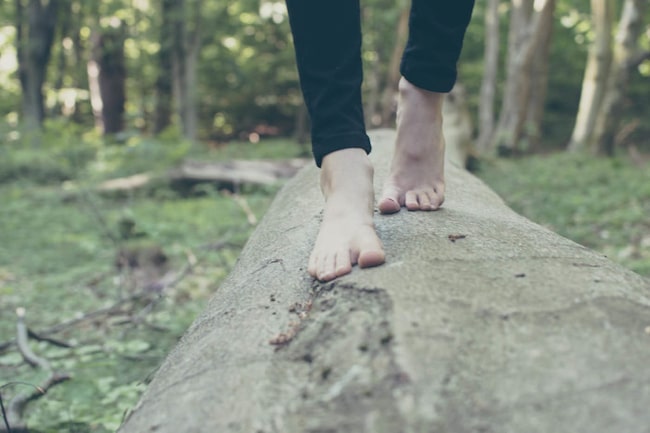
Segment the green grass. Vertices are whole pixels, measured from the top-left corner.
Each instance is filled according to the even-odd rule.
[[[215,161],[261,155],[267,158],[286,158],[300,156],[304,150],[292,141],[276,140],[257,143],[234,143],[211,150],[179,142],[133,137],[124,144],[105,144],[92,137],[82,140],[83,154],[74,146],[46,140],[39,146],[27,146],[18,141],[0,149],[5,157],[0,166],[0,344],[14,337],[17,307],[27,308],[26,322],[31,329],[37,331],[113,304],[123,297],[141,290],[145,281],[157,280],[164,271],[179,272],[191,260],[199,260],[191,273],[177,285],[166,290],[162,299],[155,303],[143,302],[130,305],[135,316],[152,307],[141,321],[130,320],[127,314],[110,314],[55,334],[56,338],[76,344],[74,349],[57,348],[47,343],[31,341],[34,351],[50,360],[55,369],[71,373],[74,379],[51,389],[47,396],[29,405],[26,419],[33,430],[39,432],[112,432],[118,427],[126,410],[133,407],[145,386],[145,382],[203,307],[233,266],[243,245],[254,228],[247,222],[246,214],[233,198],[208,184],[197,185],[186,196],[162,183],[129,195],[108,196],[96,193],[95,186],[102,180],[144,172],[161,172],[185,158]],[[170,259],[165,269],[150,268],[157,276],[119,273],[116,263],[120,251],[162,251]],[[0,386],[15,380],[36,384],[44,379],[43,373],[27,366],[13,346],[0,352]],[[258,219],[263,215],[280,185],[266,188],[246,188],[240,193]],[[5,403],[18,393],[29,389],[21,384],[0,389]],[[127,237],[121,228],[125,220],[134,226]],[[225,246],[215,251],[210,246],[226,240]]]
[[[558,153],[549,155],[484,162],[478,175],[496,191],[514,210],[564,236],[603,253],[613,260],[645,276],[650,276],[650,163],[634,164],[625,156],[612,159]]]

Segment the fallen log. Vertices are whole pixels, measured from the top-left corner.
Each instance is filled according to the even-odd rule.
[[[163,175],[156,175],[149,173],[142,173],[131,176],[109,180],[102,183],[98,188],[100,192],[131,191],[144,187],[155,181],[159,181],[176,183],[183,182],[197,183],[202,182],[213,182],[223,185],[235,186],[246,185],[256,185],[260,186],[271,185],[282,179],[290,178],[308,162],[304,159],[295,158],[286,160],[237,160],[213,162],[188,160]]]
[[[438,432],[551,433],[647,433],[650,425],[650,285],[642,277],[609,261],[606,257],[559,236],[511,211],[496,194],[467,172],[449,164],[447,173],[448,195],[443,209],[432,213],[416,212],[374,217],[387,252],[386,265],[353,273],[324,285],[311,280],[306,273],[306,261],[321,218],[322,199],[317,185],[318,171],[312,166],[299,173],[281,192],[247,244],[235,269],[163,364],[140,401],[120,429],[121,433],[167,432],[324,433]],[[393,131],[379,131],[372,134],[377,185],[383,181],[390,156]]]

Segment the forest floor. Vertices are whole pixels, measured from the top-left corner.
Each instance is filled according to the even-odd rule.
[[[275,140],[252,143],[235,143],[205,151],[138,138],[124,145],[89,144],[81,150],[67,146],[31,147],[0,156],[0,369],[0,395],[5,404],[20,392],[33,392],[30,387],[13,381],[41,384],[48,372],[27,366],[15,344],[8,344],[16,333],[16,308],[24,308],[27,328],[51,340],[30,338],[29,344],[35,353],[49,360],[55,370],[70,374],[72,379],[51,388],[45,396],[29,404],[24,417],[34,432],[112,432],[118,427],[127,410],[134,406],[152,373],[230,271],[254,226],[251,214],[260,219],[280,186],[244,187],[233,196],[209,184],[198,184],[183,192],[161,183],[131,194],[98,194],[95,187],[102,180],[169,167],[187,156],[219,161],[235,158],[291,158],[304,155],[306,149],[290,141]],[[645,276],[650,274],[650,163],[634,164],[629,158],[599,159],[562,154],[483,162],[477,174],[495,189],[515,210],[561,234],[600,252]]]

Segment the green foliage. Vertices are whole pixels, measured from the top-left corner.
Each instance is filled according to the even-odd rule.
[[[516,160],[503,160],[484,163],[479,175],[504,198],[513,209],[534,221],[581,244],[599,251],[642,275],[650,276],[650,222],[647,217],[650,213],[650,166],[647,162],[636,165],[626,158],[607,159],[565,154],[529,157]]]
[[[1,343],[15,333],[15,308],[26,307],[28,327],[37,331],[111,305],[162,277],[167,272],[179,273],[189,262],[195,263],[191,273],[174,286],[166,288],[163,297],[128,304],[114,314],[102,315],[56,334],[57,338],[75,344],[71,349],[58,348],[47,343],[30,341],[34,352],[51,360],[53,368],[73,374],[73,380],[52,388],[44,398],[30,404],[26,418],[30,426],[40,432],[85,432],[102,433],[115,431],[126,411],[134,406],[151,374],[227,275],[253,228],[247,221],[245,212],[235,200],[208,184],[197,186],[196,193],[184,198],[166,184],[159,185],[156,194],[136,193],[121,198],[94,193],[98,182],[120,175],[167,170],[186,156],[209,161],[262,155],[269,158],[297,156],[302,149],[294,143],[280,140],[238,143],[213,149],[199,148],[179,140],[174,131],[165,132],[162,141],[140,136],[129,137],[123,144],[107,143],[94,134],[80,135],[68,126],[51,124],[37,140],[18,139],[10,144],[17,151],[1,161],[8,171],[21,176],[6,176],[0,186],[0,328]],[[43,372],[32,369],[24,363],[13,347],[0,353],[0,385],[17,379],[36,384],[43,380]],[[126,271],[118,266],[120,254],[138,254],[138,250],[159,252],[168,259],[160,266],[141,265]],[[240,193],[258,218],[264,213],[278,187],[272,187]],[[44,175],[35,161],[64,172],[65,176]],[[11,399],[22,388],[11,386],[2,390],[4,400]],[[27,172],[20,172],[17,154],[24,155]]]

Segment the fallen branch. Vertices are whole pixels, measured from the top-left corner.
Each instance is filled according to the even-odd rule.
[[[237,186],[242,184],[259,185],[265,186],[275,184],[278,180],[292,177],[297,171],[305,165],[308,160],[295,158],[286,160],[239,160],[210,162],[189,160],[182,163],[165,174],[159,175],[148,173],[142,173],[126,177],[108,180],[99,185],[98,190],[102,192],[109,192],[132,191],[143,187],[157,181],[168,182],[188,181],[193,182],[215,182],[220,184]]]
[[[23,308],[18,308],[16,311],[17,316],[16,331],[16,338],[18,349],[24,360],[31,366],[35,368],[39,367],[45,370],[51,370],[50,362],[44,358],[37,356],[31,349],[28,343],[28,332],[24,320],[26,310]]]
[[[2,404],[2,414],[7,431],[8,432],[25,430],[25,424],[23,418],[24,412],[29,402],[33,401],[45,395],[50,388],[72,378],[69,374],[55,371],[48,360],[35,354],[29,345],[27,327],[25,323],[25,317],[26,311],[23,307],[16,310],[17,317],[16,328],[16,340],[18,349],[25,361],[34,368],[38,368],[48,373],[48,376],[38,385],[28,384],[34,389],[30,392],[20,393],[10,401],[8,408],[5,408]],[[13,382],[10,384],[17,384],[23,382]]]
[[[240,207],[244,212],[246,214],[248,223],[252,226],[257,225],[257,219],[255,215],[252,211],[245,198],[237,193],[233,193],[227,190],[222,190],[222,193],[228,197],[232,198]]]
[[[29,403],[42,397],[55,385],[62,383],[71,379],[70,374],[51,371],[49,376],[42,382],[38,386],[31,384],[33,391],[19,394],[11,400],[5,414],[5,424],[9,426],[8,432],[27,431],[23,419],[23,415],[26,408]],[[14,384],[13,382],[6,385]]]

